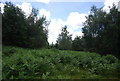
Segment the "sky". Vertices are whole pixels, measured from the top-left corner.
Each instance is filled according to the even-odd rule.
[[[61,32],[61,28],[65,26],[66,24],[68,28],[67,28],[70,34],[72,34],[72,39],[73,39],[77,36],[81,36],[84,34],[82,33],[83,21],[84,23],[86,19],[85,16],[88,16],[90,13],[91,6],[95,5],[97,8],[101,8],[102,7],[104,11],[109,12],[109,10],[108,6],[112,6],[113,2],[116,6],[119,4],[117,4],[119,0],[95,0],[97,1],[93,0],[55,0],[57,1],[53,0],[33,0],[35,1],[31,0],[10,0],[14,5],[18,6],[20,8],[24,11],[26,16],[27,16],[31,13],[32,7],[33,7],[39,10],[38,17],[42,17],[44,15],[49,22],[50,20],[50,23],[48,27],[48,32],[49,30],[48,37],[48,41],[51,45],[52,41],[54,43],[56,43],[56,41],[58,37],[58,36]],[[2,1],[4,2],[0,3],[0,4],[2,12],[4,12],[4,10],[3,9],[5,0]],[[8,0],[6,0],[8,1],[10,1]]]

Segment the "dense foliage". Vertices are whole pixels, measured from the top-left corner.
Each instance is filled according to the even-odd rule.
[[[92,51],[102,54],[114,54],[116,56],[120,56],[119,53],[120,53],[119,48],[119,44],[120,40],[118,39],[119,37],[118,38],[120,31],[120,25],[119,27],[120,20],[120,16],[119,18],[120,12],[118,12],[118,10],[114,4],[112,8],[111,8],[109,13],[106,13],[106,12],[102,10],[102,8],[99,9],[94,6],[91,9],[90,15],[88,15],[86,22],[84,24],[83,30],[84,36],[83,36],[85,48],[84,49],[88,51]]]
[[[11,3],[6,2],[4,9],[4,13],[2,15],[2,33],[3,31],[2,36],[3,44],[7,45],[11,45],[24,47],[37,48],[41,48],[47,46],[48,44],[47,37],[48,39],[47,34],[48,32],[44,25],[48,25],[45,23],[47,23],[46,19],[44,17],[40,18],[37,18],[37,12],[38,12],[37,10],[33,8],[31,13],[27,18],[24,14],[24,12],[16,6],[15,6]]]
[[[23,48],[3,46],[3,63],[2,67],[3,71],[3,79],[104,79],[111,79],[109,78],[115,79],[119,78],[120,68],[120,63],[118,59],[115,56],[111,55],[102,56],[98,54],[94,53],[81,52],[71,51],[62,51],[55,49],[33,49],[35,50],[27,49],[23,49]]]
[[[72,35],[69,35],[69,32],[67,30],[67,26],[66,26],[62,28],[61,34],[59,34],[59,36],[57,40],[58,48],[64,50],[68,50],[72,49]]]
[[[79,37],[81,36],[76,36],[74,40],[72,42],[72,49],[76,51],[83,51],[84,49],[83,38]]]

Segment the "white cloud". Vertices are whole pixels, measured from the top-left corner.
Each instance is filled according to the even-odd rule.
[[[120,13],[120,0],[118,3],[118,10]]]
[[[87,16],[87,14],[80,13],[76,12],[71,12],[68,17],[66,23],[69,27],[68,26],[68,30],[72,35],[72,39],[73,39],[77,36],[82,36],[83,34],[81,30],[80,30],[83,26],[83,22],[87,21],[86,20],[85,16]],[[76,32],[76,30],[77,30],[77,31]]]
[[[49,36],[48,41],[51,45],[52,41],[54,43],[56,43],[56,41],[58,37],[59,33],[60,35],[61,29],[65,24],[65,22],[63,20],[59,19],[52,19],[50,24],[48,28],[49,32],[48,38]]]
[[[103,10],[107,12],[109,12],[109,6],[112,7],[113,6],[113,2],[118,8],[118,3],[120,0],[104,0],[104,5]]]
[[[36,0],[34,1],[45,3],[49,3],[51,1],[49,0]]]
[[[4,13],[4,8],[5,4],[4,3],[0,3],[1,13]]]
[[[73,41],[75,37],[78,36],[82,36],[83,35],[82,31],[76,31],[74,30],[70,27],[69,26],[68,30],[71,35],[72,33],[72,39]]]
[[[46,3],[46,4],[50,2],[52,0],[0,0],[2,2],[7,2],[5,1],[10,2],[37,2]]]
[[[32,7],[30,3],[25,2],[20,5],[18,4],[15,5],[18,6],[21,10],[22,8],[22,11],[26,14],[24,15],[29,16],[32,11]],[[5,4],[4,3],[0,3],[1,10],[2,14],[4,12],[4,8]]]
[[[66,24],[68,26],[67,31],[68,29],[69,34],[72,34],[72,39],[73,39],[77,36],[82,36],[83,35],[82,31],[75,31],[81,28],[82,27],[82,23],[87,19],[84,17],[88,15],[84,14],[81,14],[77,12],[71,12],[68,17],[66,21],[64,21],[61,19],[52,19],[50,24],[48,28],[49,30],[48,42],[51,44],[52,42],[55,43],[56,43],[56,41],[58,37],[58,36],[61,32],[61,28],[65,26]]]
[[[30,3],[25,2],[23,3],[22,4],[22,5],[17,4],[15,5],[22,9],[23,12],[25,12],[25,15],[28,16],[29,16],[32,11],[32,7]]]
[[[40,9],[42,10],[39,10],[39,14],[42,16],[46,16],[47,21],[49,19],[50,19],[51,14],[49,13],[51,12],[44,9]]]
[[[81,14],[77,12],[71,12],[68,17],[66,22],[68,26],[72,27],[73,30],[75,30],[82,27],[83,22],[85,22],[86,18],[84,17],[88,15],[86,14]]]

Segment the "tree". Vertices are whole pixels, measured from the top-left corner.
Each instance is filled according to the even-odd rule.
[[[84,27],[82,29],[84,34],[83,36],[84,42],[84,46],[87,51],[91,51],[91,50],[98,53],[103,54],[113,54],[117,56],[120,56],[116,54],[119,54],[118,48],[119,48],[118,46],[119,42],[118,37],[120,28],[118,24],[120,19],[118,16],[120,14],[114,4],[112,8],[111,8],[109,13],[106,13],[106,12],[101,9],[103,8],[97,9],[94,5],[91,9],[91,11],[90,16],[89,14],[85,23],[84,22]]]
[[[97,12],[98,10],[94,5],[93,7],[92,5],[90,14],[87,18],[86,16],[87,19],[84,24],[84,27],[82,28],[84,35],[83,37],[85,42],[85,50],[90,51],[92,51],[96,49],[94,46],[95,46],[95,42],[94,41],[96,40],[93,40],[97,37],[98,33],[97,35],[99,28],[97,26],[99,25],[96,20],[97,16]]]
[[[120,55],[116,55],[120,53],[119,48],[119,43],[120,39],[119,41],[120,26],[119,27],[120,20],[120,16],[119,18],[120,12],[118,12],[118,10],[114,4],[113,3],[113,7],[111,8],[109,13],[107,14],[106,18],[107,22],[106,27],[104,31],[103,41],[104,40],[103,42],[102,40],[102,44],[106,46],[103,48],[107,50],[105,50],[107,53],[114,54],[117,56],[120,56]]]
[[[69,35],[69,32],[67,30],[67,26],[64,26],[62,29],[61,35],[60,33],[59,36],[57,40],[58,42],[58,48],[64,50],[70,50],[72,47],[72,35]]]
[[[35,48],[42,48],[47,46],[48,44],[48,40],[47,42],[48,36],[48,31],[46,27],[48,26],[48,24],[45,17],[37,18],[38,12],[39,11],[34,8],[33,8],[31,13],[28,17],[27,19],[25,16],[23,11],[16,6],[15,6],[11,3],[10,2],[6,2],[6,4],[4,8],[4,13],[2,14],[3,22],[3,44],[7,45],[11,45],[24,47]]]
[[[26,31],[27,31],[25,18],[24,13],[20,10],[22,9],[18,9],[20,8],[14,6],[13,4],[9,2],[10,3],[6,2],[6,4],[4,8],[4,13],[2,15],[2,20],[3,18],[2,23],[3,25],[2,29],[3,35],[2,33],[3,37],[2,35],[3,39],[2,37],[3,43],[4,44],[9,45],[24,46],[25,46],[26,35]]]
[[[83,40],[80,36],[76,36],[74,40],[72,42],[72,49],[76,51],[83,51],[83,47],[84,49],[83,44]]]
[[[46,18],[44,17],[37,19],[37,15],[38,11],[33,8],[31,15],[27,18],[28,26],[28,35],[27,33],[28,37],[28,42],[29,40],[28,45],[28,46],[32,48],[42,48],[47,46],[48,44],[48,40],[47,42],[48,36],[47,38],[48,32],[48,30],[46,29],[45,25],[46,27]],[[44,24],[45,26],[43,26]]]

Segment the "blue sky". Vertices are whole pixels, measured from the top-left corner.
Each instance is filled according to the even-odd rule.
[[[51,19],[58,18],[62,18],[60,19],[66,20],[68,15],[70,14],[68,13],[75,12],[76,12],[88,14],[88,13],[90,10],[91,6],[95,5],[96,6],[99,8],[104,6],[103,2],[51,2],[48,4],[43,3],[39,2],[31,2],[32,7],[33,7],[39,10],[39,9],[43,9],[42,8],[50,11],[51,15]],[[14,4],[20,4],[21,6],[22,2],[14,2]]]
[[[66,20],[66,18],[69,14],[71,12],[88,13],[88,11],[89,11],[91,6],[94,5],[96,5],[98,7],[102,7],[103,5],[103,3],[101,2],[93,2],[95,3],[89,2],[51,2],[53,3],[46,4],[34,3],[30,3],[36,8],[45,8],[45,9],[50,11],[52,15],[51,14],[51,18],[60,18],[64,20]]]
[[[84,23],[86,19],[85,16],[88,16],[91,8],[91,6],[95,5],[98,9],[99,8],[103,7],[103,10],[107,12],[109,12],[109,10],[108,6],[112,6],[113,3],[113,1],[116,6],[119,0],[98,0],[98,2],[94,0],[71,0],[72,2],[69,1],[65,2],[67,0],[56,0],[56,1],[50,0],[33,0],[35,1],[31,0],[32,1],[28,0],[22,0],[24,2],[21,2],[21,0],[12,0],[14,2],[11,2],[17,6],[23,10],[21,11],[24,11],[26,16],[27,16],[31,13],[32,7],[37,8],[39,12],[38,13],[38,17],[40,17],[44,15],[48,21],[52,21],[51,22],[48,27],[48,32],[49,30],[48,37],[48,42],[51,43],[56,43],[56,38],[57,40],[58,36],[61,32],[61,28],[65,26],[66,25],[68,26],[67,30],[72,34],[72,39],[73,39],[77,36],[81,36],[84,34],[82,33],[83,21]],[[1,4],[0,2],[0,5],[3,11],[3,7],[4,5],[3,3]],[[60,2],[55,2],[58,1]],[[8,1],[10,0],[6,0]],[[90,2],[91,1],[93,2]]]

